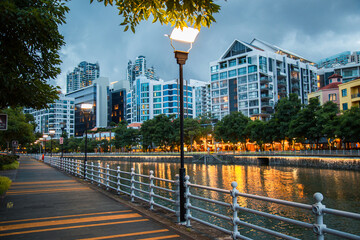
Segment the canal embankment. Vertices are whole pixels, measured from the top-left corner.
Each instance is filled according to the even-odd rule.
[[[252,165],[286,166],[299,167],[306,167],[330,169],[360,170],[360,157],[352,156],[299,156],[267,155],[260,154],[258,155],[250,154],[252,155],[220,154],[195,154],[193,155],[185,155],[184,159],[185,163],[194,163],[217,164],[229,164]],[[123,154],[121,155],[92,155],[88,156],[88,160],[93,161],[119,161],[142,162],[159,162],[180,163],[180,156],[172,154],[160,154],[162,155],[146,154]],[[82,160],[84,156],[75,155],[70,157],[72,158]]]

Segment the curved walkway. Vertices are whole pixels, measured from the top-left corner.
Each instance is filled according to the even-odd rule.
[[[0,240],[13,239],[134,239],[153,240],[158,239],[190,239],[180,233],[159,223],[132,209],[94,190],[66,175],[42,163],[30,158],[22,157],[20,167],[17,172],[16,178],[1,205],[0,212]]]

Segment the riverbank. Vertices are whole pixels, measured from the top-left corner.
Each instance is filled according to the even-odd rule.
[[[271,155],[263,155],[265,154],[253,155],[207,154],[201,155],[197,154],[195,155],[186,155],[184,159],[185,163],[194,163],[217,164],[228,164],[251,165],[287,166],[298,167],[308,167],[330,169],[360,170],[360,157],[350,157],[328,156],[293,156]],[[88,160],[93,161],[101,160],[102,161],[119,161],[142,162],[169,162],[180,163],[180,157],[173,154],[149,155],[144,154],[140,155],[128,154],[123,154],[121,155],[94,155],[88,156]],[[70,157],[72,158],[82,160],[84,156],[75,155]]]

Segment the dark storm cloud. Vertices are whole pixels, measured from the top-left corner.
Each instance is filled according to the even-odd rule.
[[[209,77],[209,62],[217,60],[235,39],[249,42],[255,37],[298,54],[313,61],[347,50],[360,50],[360,0],[229,0],[216,2],[222,5],[222,11],[214,17],[218,20],[208,29],[203,27],[190,53],[188,61],[185,66],[185,78],[192,78],[206,81]],[[133,60],[140,55],[146,55],[149,66],[154,66],[157,70],[158,75],[165,80],[170,80],[177,77],[177,67],[169,41],[163,34],[172,32],[170,26],[162,26],[158,23],[144,22],[136,29],[136,34],[129,32],[123,32],[123,28],[119,24],[122,19],[118,16],[115,8],[105,7],[101,4],[95,3],[90,5],[88,0],[83,1],[73,1],[68,4],[71,10],[67,17],[67,24],[61,27],[61,31],[65,38],[67,45],[63,48],[61,56],[63,60],[62,68],[63,72],[59,78],[59,83],[64,89],[66,76],[66,72],[71,71],[80,61],[99,62],[101,70],[101,75],[109,77],[111,81],[122,80],[126,78],[126,68],[128,60]]]

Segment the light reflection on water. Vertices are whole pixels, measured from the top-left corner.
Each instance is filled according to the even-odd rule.
[[[236,181],[238,185],[237,189],[241,192],[308,204],[314,204],[313,194],[320,191],[324,196],[323,204],[330,208],[360,213],[360,172],[352,171],[309,168],[278,167],[270,166],[228,165],[207,165],[206,164],[184,164],[191,183],[231,190],[231,182]],[[134,168],[136,173],[149,175],[150,170],[154,170],[154,176],[167,179],[175,179],[180,164],[170,163],[109,161],[101,163],[103,167],[108,163],[113,170],[119,165],[124,172]],[[238,202],[240,206],[283,216],[314,224],[314,216],[308,211],[247,198],[239,197]],[[311,229],[307,230],[275,220],[271,220],[251,214],[239,212],[239,218],[244,221],[282,232],[304,239],[316,239]],[[358,221],[340,218],[336,219],[327,214],[323,220],[328,227],[351,232],[360,236],[360,225]],[[191,193],[231,203],[231,198],[213,191],[191,189]],[[194,200],[191,204],[219,213],[231,215],[231,210],[223,207],[216,207],[212,204],[207,204]],[[240,232],[245,235],[257,239],[272,239],[268,236],[247,228],[240,227]],[[193,211],[191,215],[204,219],[210,219],[229,230],[232,225],[225,223],[216,217],[209,217],[202,213]],[[163,182],[158,182],[157,186],[171,188],[171,184]],[[326,239],[337,239],[330,236]]]

